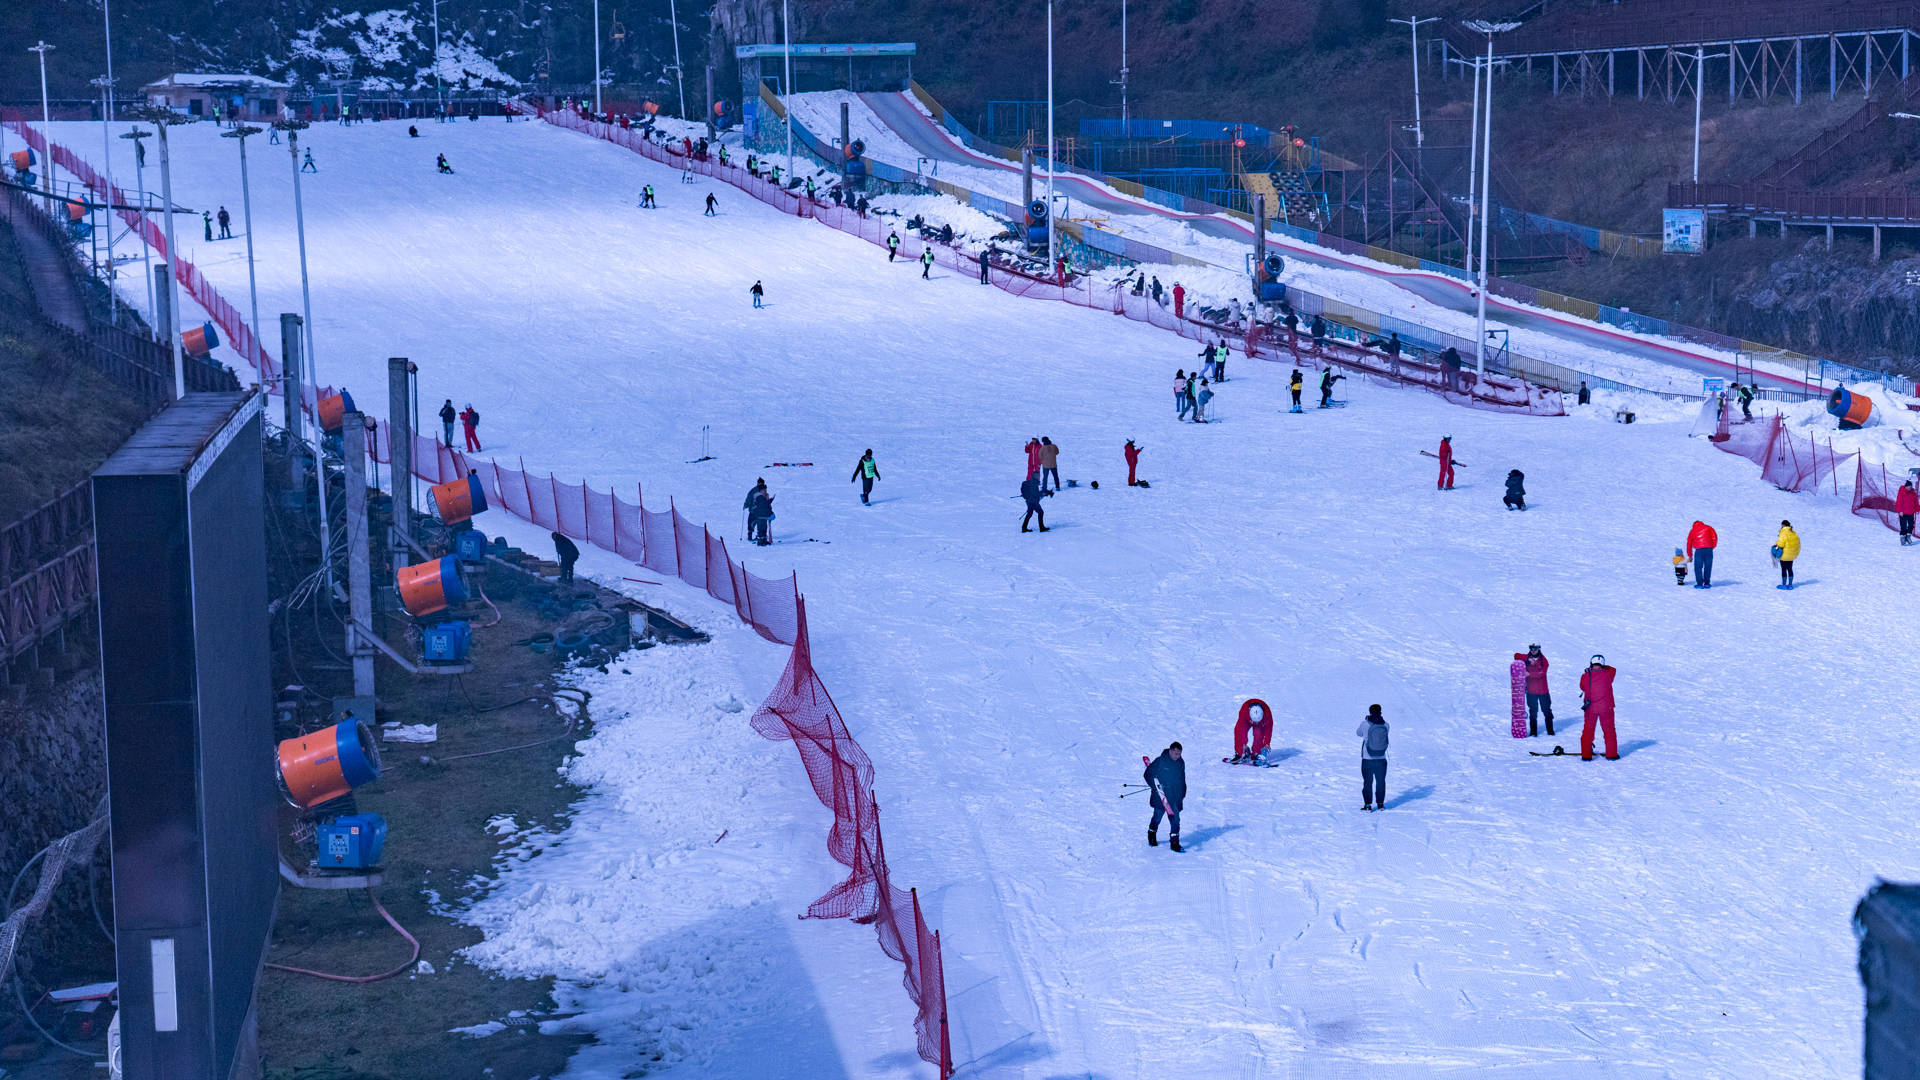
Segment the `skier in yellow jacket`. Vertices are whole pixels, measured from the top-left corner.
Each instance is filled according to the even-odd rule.
[[[1794,586],[1794,574],[1793,565],[1800,552],[1802,542],[1788,520],[1783,520],[1773,549],[1773,553],[1779,564],[1781,575],[1780,589],[1791,590]]]

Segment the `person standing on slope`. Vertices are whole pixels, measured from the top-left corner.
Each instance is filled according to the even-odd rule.
[[[1031,478],[1039,475],[1042,445],[1038,437],[1032,437],[1024,448],[1026,455],[1026,475]]]
[[[757,478],[756,484],[747,494],[742,507],[747,511],[748,541],[762,547],[770,545],[770,522],[774,516],[772,505],[774,498],[769,491],[764,478]]]
[[[1234,754],[1230,762],[1236,764],[1244,763],[1264,765],[1271,741],[1273,722],[1270,708],[1262,699],[1250,698],[1240,707],[1234,734]]]
[[[710,192],[705,196],[705,208],[703,216],[717,216],[716,212],[717,200],[716,196]]]
[[[1692,525],[1687,538],[1686,554],[1693,564],[1695,576],[1695,589],[1710,589],[1714,550],[1717,546],[1717,534],[1713,528],[1700,521],[1696,520]]]
[[[901,243],[900,237],[897,232],[891,232],[886,241],[888,253],[888,262],[892,263],[895,259],[898,253]]]
[[[1505,481],[1506,492],[1503,498],[1503,504],[1510,509],[1516,509],[1522,511],[1526,509],[1525,500],[1524,475],[1519,469],[1511,469]]]
[[[454,424],[458,417],[457,412],[448,397],[437,414],[443,423],[444,443],[446,447],[451,448],[454,435]]]
[[[655,193],[652,185],[648,184],[643,186],[641,194],[640,208],[657,208],[655,201]]]
[[[1057,466],[1060,449],[1058,445],[1052,443],[1050,437],[1042,437],[1039,453],[1039,460],[1043,492],[1049,488],[1048,480],[1051,480],[1051,490],[1057,492],[1061,487]]]
[[[990,284],[989,272],[992,247],[981,250],[978,256],[979,278],[980,283],[984,285]]]
[[[1895,511],[1898,516],[1901,546],[1907,546],[1913,543],[1916,515],[1920,513],[1920,491],[1917,491],[1913,479],[1903,483],[1896,496],[1895,503]]]
[[[861,499],[862,505],[870,505],[870,496],[875,482],[880,478],[878,472],[872,449],[868,447],[857,463],[850,482],[857,480],[862,483]]]
[[[1213,392],[1210,388],[1207,379],[1200,380],[1194,401],[1194,423],[1201,423],[1207,422],[1204,416],[1204,410],[1214,396]]]
[[[1452,490],[1454,486],[1454,474],[1453,451],[1449,435],[1442,438],[1438,451],[1439,471],[1437,482],[1437,490]]]
[[[1539,715],[1544,712],[1547,734],[1552,737],[1555,733],[1553,712],[1548,684],[1549,662],[1538,644],[1531,644],[1525,654],[1513,654],[1513,659],[1523,661],[1526,673],[1525,692],[1530,737],[1539,735]]]
[[[477,434],[477,426],[480,420],[480,415],[469,402],[459,416],[463,424],[463,428],[466,450],[472,452],[478,452],[482,450]]]
[[[1172,287],[1173,306],[1176,319],[1183,319],[1184,303],[1186,292],[1182,284],[1176,281]],[[1155,286],[1156,297],[1158,292],[1158,284],[1156,279]]]
[[[1604,656],[1595,654],[1591,659],[1589,667],[1581,676],[1579,683],[1583,701],[1584,724],[1582,738],[1582,760],[1589,761],[1593,759],[1595,724],[1599,724],[1604,732],[1605,758],[1617,761],[1619,757],[1615,727],[1613,685],[1616,669],[1606,665]]]
[[[1176,371],[1174,392],[1176,397],[1176,420],[1184,420],[1190,404],[1190,398],[1188,392],[1188,380],[1183,368]]]
[[[1147,765],[1143,773],[1143,778],[1149,789],[1149,803],[1153,811],[1148,831],[1149,846],[1158,846],[1158,828],[1164,816],[1170,826],[1169,849],[1177,854],[1183,852],[1179,841],[1180,825],[1179,816],[1183,807],[1186,790],[1185,766],[1182,757],[1182,745],[1177,741],[1172,743],[1156,758]]]
[[[1030,532],[1029,524],[1037,514],[1039,521],[1039,532],[1050,531],[1044,520],[1044,512],[1041,506],[1041,500],[1046,494],[1042,488],[1037,474],[1030,474],[1021,485],[1020,494],[1026,504],[1026,512],[1021,524],[1021,533]]]
[[[930,269],[934,262],[934,256],[931,246],[924,247],[919,260],[923,268],[922,275],[922,280],[930,280]]]
[[[757,280],[750,289],[750,293],[752,297],[752,305],[755,309],[759,309],[763,308],[764,292],[764,288],[761,280]]]
[[[1304,383],[1304,377],[1301,371],[1296,368],[1292,370],[1289,382],[1289,387],[1292,403],[1292,412],[1302,412],[1302,404],[1301,399]]]
[[[1128,466],[1128,486],[1139,486],[1136,474],[1137,466],[1141,450],[1131,438],[1126,443],[1123,449],[1123,453]]]
[[[1781,578],[1780,589],[1791,590],[1794,586],[1794,563],[1800,552],[1802,542],[1788,520],[1783,520],[1772,552],[1779,563]]]
[[[560,567],[559,582],[563,584],[574,582],[574,568],[580,554],[579,549],[568,536],[558,531],[552,531],[551,537],[556,549],[556,554]]]
[[[1320,315],[1315,315],[1309,327],[1309,331],[1313,350],[1317,355],[1321,352],[1327,331],[1326,323]]]
[[[219,206],[217,216],[220,232],[220,238],[225,239],[233,237],[230,228],[230,214],[224,206]]]
[[[1389,743],[1389,731],[1380,705],[1374,704],[1369,706],[1369,713],[1356,730],[1356,734],[1362,741],[1361,773],[1363,780],[1363,810],[1385,810],[1385,777],[1387,769],[1387,751]]]
[[[1321,397],[1320,408],[1331,408],[1334,383],[1345,377],[1335,373],[1331,366],[1323,371],[1320,383]]]

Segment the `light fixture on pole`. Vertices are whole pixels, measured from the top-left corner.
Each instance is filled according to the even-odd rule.
[[[1128,101],[1128,83],[1130,71],[1128,64],[1128,21],[1127,0],[1122,0],[1122,18],[1121,35],[1122,55],[1117,84],[1120,88],[1121,100],[1121,113],[1123,137],[1128,133],[1130,117]]]
[[[151,136],[152,132],[141,129],[136,124],[129,132],[121,134],[120,138],[135,141],[137,187],[139,194],[141,219],[140,232],[142,242],[140,246],[147,296],[147,316],[151,330],[157,320],[156,296],[153,290],[150,261],[150,246],[145,241],[145,232],[147,224],[148,200],[144,187],[144,151],[138,141]]]
[[[298,142],[298,131],[308,126],[304,121],[288,118],[273,125],[285,132],[293,171],[297,237],[302,286],[303,334],[306,346],[304,372],[314,391],[314,402],[317,409],[319,382],[315,355],[310,286],[306,251]],[[318,495],[319,524],[322,558],[329,589],[335,584],[331,553],[330,526],[327,503],[328,491],[322,435],[316,417],[313,446]],[[283,386],[283,393],[305,395],[305,386]]]
[[[793,93],[792,81],[790,19],[789,12],[790,0],[782,0],[782,13],[784,52],[784,70],[782,91],[787,143],[787,172],[790,180],[794,172],[793,157],[793,141],[791,107],[791,100]]]
[[[246,233],[251,325],[257,349],[260,342],[261,326],[258,313],[257,284],[250,207],[250,189],[245,148],[245,140],[248,136],[260,133],[262,128],[241,124],[219,136],[236,140],[239,146],[243,197],[243,224]],[[244,357],[250,362],[254,362],[256,357]]]
[[[670,12],[670,22],[672,23],[675,57],[674,69],[677,83],[681,118],[688,119],[684,91],[684,83],[677,18],[677,0],[669,0]]]
[[[1490,253],[1488,247],[1490,203],[1490,159],[1491,155],[1492,81],[1494,62],[1494,35],[1520,27],[1518,22],[1492,22],[1484,20],[1474,20],[1462,24],[1473,31],[1487,36],[1485,118],[1481,133],[1480,186],[1479,256],[1475,350],[1477,373],[1484,380],[1486,368],[1486,298],[1489,275]]]
[[[1478,211],[1478,199],[1477,195],[1481,77],[1484,64],[1479,58],[1468,59],[1450,58],[1450,62],[1470,67],[1473,73],[1472,107],[1471,112],[1468,173],[1469,187],[1466,230],[1463,236],[1463,269],[1471,276],[1474,271],[1474,226]]]
[[[111,112],[112,108],[111,87],[113,80],[111,74],[90,80],[91,85],[100,86],[102,93],[102,110],[103,166],[105,173],[106,191],[103,196],[107,206],[106,230],[107,262],[106,278],[110,291],[117,274],[117,263],[114,257],[113,196],[114,189],[111,162]],[[119,304],[116,298],[109,296],[110,320],[117,327]]]
[[[1726,58],[1728,54],[1705,55],[1703,48],[1697,46],[1695,59],[1694,80],[1696,84],[1696,100],[1694,114],[1692,181],[1696,186],[1699,182],[1700,142],[1704,79],[1704,60]]]
[[[1391,22],[1409,25],[1412,38],[1413,84],[1415,119],[1416,149],[1422,148],[1424,144],[1424,136],[1421,117],[1421,102],[1420,95],[1418,38],[1417,31],[1419,25],[1440,21],[1439,17],[1420,18],[1410,17],[1406,19],[1390,19]]]
[[[1048,273],[1053,273],[1056,265],[1055,247],[1056,223],[1052,217],[1054,205],[1055,152],[1054,131],[1054,73],[1053,0],[1048,0],[1047,7],[1047,206],[1048,215],[1047,228],[1048,252],[1046,268]]]
[[[171,195],[169,146],[167,131],[169,127],[192,122],[190,118],[184,117],[165,107],[151,106],[144,110],[144,118],[153,123],[158,135],[162,181],[163,228],[168,266],[167,281],[169,312],[169,346],[172,359],[176,399],[186,393],[180,331],[184,321],[180,302],[179,271],[180,254],[176,243],[174,225],[174,205]]]
[[[46,53],[57,47],[42,41],[27,49],[39,54],[39,65],[43,114],[43,122],[42,133],[45,145],[50,149],[52,145],[50,126],[50,113],[45,64]],[[49,153],[44,155],[41,169],[47,205],[47,212],[51,217],[52,181],[52,164]]]

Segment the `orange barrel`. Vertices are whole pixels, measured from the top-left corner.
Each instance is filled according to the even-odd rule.
[[[489,509],[483,487],[475,474],[468,477],[433,486],[430,490],[433,500],[443,524],[453,526],[469,521],[474,516]]]
[[[19,172],[28,172],[35,163],[33,151],[29,148],[13,152],[11,156],[11,161],[15,170]]]
[[[1854,394],[1843,387],[1838,387],[1830,396],[1826,411],[1839,419],[1839,429],[1852,430],[1862,427],[1870,418],[1872,411],[1872,401],[1864,394]]]
[[[80,222],[85,220],[87,216],[87,207],[84,202],[76,201],[68,201],[66,206],[70,222]]]
[[[355,405],[349,393],[343,388],[336,394],[320,399],[317,406],[317,415],[322,431],[331,434],[342,430],[344,419],[344,414],[349,411],[355,411]]]
[[[445,556],[439,559],[401,568],[396,573],[397,583],[403,607],[409,614],[418,617],[434,614],[467,600],[455,556]]]
[[[325,729],[281,742],[278,747],[279,781],[283,796],[296,807],[310,808],[344,795],[365,783],[378,778],[381,768],[377,746],[366,723],[349,715],[346,720]]]
[[[182,345],[185,352],[195,355],[205,355],[220,344],[215,327],[210,323],[205,323],[201,326],[187,330],[182,335]]]

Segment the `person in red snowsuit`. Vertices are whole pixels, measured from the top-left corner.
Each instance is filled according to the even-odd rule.
[[[477,437],[477,426],[480,416],[470,403],[459,415],[463,425],[466,451],[479,452],[482,448]]]
[[[1183,286],[1176,282],[1172,288],[1173,303],[1176,319],[1181,319],[1183,314],[1185,291]]]
[[[1523,661],[1525,668],[1525,690],[1530,736],[1537,736],[1539,712],[1544,711],[1548,736],[1554,735],[1554,717],[1548,683],[1549,662],[1538,644],[1533,644],[1525,654],[1515,653],[1513,659]]]
[[[1604,732],[1606,759],[1618,761],[1619,755],[1615,726],[1613,685],[1616,669],[1605,664],[1603,656],[1596,655],[1580,678],[1579,685],[1583,697],[1584,725],[1581,743],[1583,760],[1592,761],[1595,724],[1599,724]]]
[[[1235,729],[1233,762],[1254,761],[1264,756],[1270,745],[1273,726],[1271,710],[1263,700],[1251,697],[1240,708]]]
[[[1909,480],[1903,483],[1896,496],[1895,503],[1895,511],[1899,518],[1900,539],[1903,546],[1912,543],[1915,525],[1915,516],[1920,513],[1920,493],[1917,492],[1913,481]]]
[[[1451,490],[1454,485],[1453,449],[1450,440],[1450,436],[1443,436],[1440,445],[1438,454],[1439,464],[1439,474],[1437,484],[1437,489],[1444,490]]]
[[[1030,477],[1035,476],[1040,469],[1041,451],[1041,443],[1037,437],[1030,440],[1025,449],[1027,456],[1027,466],[1026,475]]]
[[[1136,475],[1137,463],[1139,458],[1140,448],[1131,440],[1127,440],[1123,451],[1128,467],[1128,486],[1138,486]]]
[[[1703,522],[1696,520],[1689,531],[1686,548],[1686,555],[1693,563],[1695,575],[1695,588],[1710,588],[1714,551],[1717,547],[1717,534],[1713,528]]]

